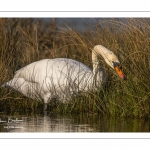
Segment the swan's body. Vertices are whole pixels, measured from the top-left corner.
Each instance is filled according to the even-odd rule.
[[[70,59],[65,58],[47,59],[42,60],[34,62],[22,68],[16,72],[13,79],[7,82],[2,85],[4,87],[10,87],[18,91],[24,95],[33,99],[43,99],[44,103],[48,103],[48,101],[55,97],[57,97],[60,101],[64,102],[70,100],[72,95],[76,95],[80,91],[87,91],[94,90],[99,87],[100,87],[104,80],[105,76],[103,68],[99,65],[97,55],[100,54],[104,59],[109,66],[113,68],[118,67],[119,63],[118,59],[114,53],[109,50],[101,45],[98,45],[93,48],[92,54],[93,70],[91,69],[87,66],[80,62]],[[123,79],[124,75],[120,71],[120,75],[116,68],[116,70]]]

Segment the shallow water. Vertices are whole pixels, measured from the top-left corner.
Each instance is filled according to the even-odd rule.
[[[1,112],[0,117],[0,132],[59,132],[110,132],[149,132],[150,130],[150,122],[149,120],[141,119],[133,119],[113,118],[109,118],[105,116],[91,115],[92,114],[86,115],[72,115],[64,116],[56,114],[48,113],[43,114],[39,113],[33,114],[24,114],[20,115],[20,114],[11,115],[7,115]]]

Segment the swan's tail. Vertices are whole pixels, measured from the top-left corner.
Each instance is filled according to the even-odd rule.
[[[9,88],[14,86],[15,84],[14,85],[14,80],[9,80],[11,81],[6,82],[0,86],[4,88]]]

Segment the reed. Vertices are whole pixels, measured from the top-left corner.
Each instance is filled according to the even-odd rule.
[[[125,73],[127,77],[127,80],[123,81],[117,77],[117,75],[101,60],[105,68],[107,76],[107,82],[98,91],[82,94],[77,97],[73,97],[71,101],[65,104],[55,101],[50,102],[49,111],[60,113],[98,113],[111,116],[138,117],[150,117],[150,85],[149,87],[150,80],[149,76],[150,72],[149,65],[150,67],[150,51],[149,46],[150,38],[149,40],[150,32],[150,20],[148,19],[125,18],[127,19],[107,19],[103,19],[99,22],[93,20],[96,24],[92,26],[85,22],[85,25],[90,27],[85,31],[74,30],[68,26],[64,27],[58,27],[55,19],[50,22],[44,22],[39,19],[0,19],[0,73],[1,71],[0,80],[0,85],[12,78],[15,71],[28,64],[35,61],[46,58],[50,58],[63,57],[75,59],[87,65],[92,68],[91,59],[91,50],[95,45],[100,44],[113,51],[120,59]],[[40,101],[36,101],[26,98],[22,95],[12,90],[7,90],[0,87],[0,111],[34,111],[41,110],[43,105]]]

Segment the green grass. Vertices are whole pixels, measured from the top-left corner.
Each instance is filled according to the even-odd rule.
[[[51,102],[49,109],[50,111],[58,113],[90,113],[94,114],[97,113],[111,116],[134,117],[150,117],[149,109],[150,105],[150,50],[150,19],[140,19],[126,18],[124,22],[118,21],[118,19],[103,19],[100,23],[96,21],[94,27],[91,26],[91,30],[83,31],[73,30],[68,27],[65,28],[57,27],[56,22],[44,23],[40,20],[34,21],[34,19],[0,19],[0,85],[12,78],[15,71],[28,64],[35,61],[46,58],[55,58],[60,57],[71,58],[80,61],[88,66],[92,68],[91,57],[91,49],[96,45],[100,44],[112,50],[119,58],[122,64],[123,70],[128,80],[121,80],[103,61],[107,76],[107,83],[97,91],[78,96],[79,97],[73,97],[71,101],[65,105],[58,102]],[[0,110],[12,112],[19,111],[35,111],[42,110],[43,107],[41,102],[36,101],[26,98],[17,92],[0,88]]]

